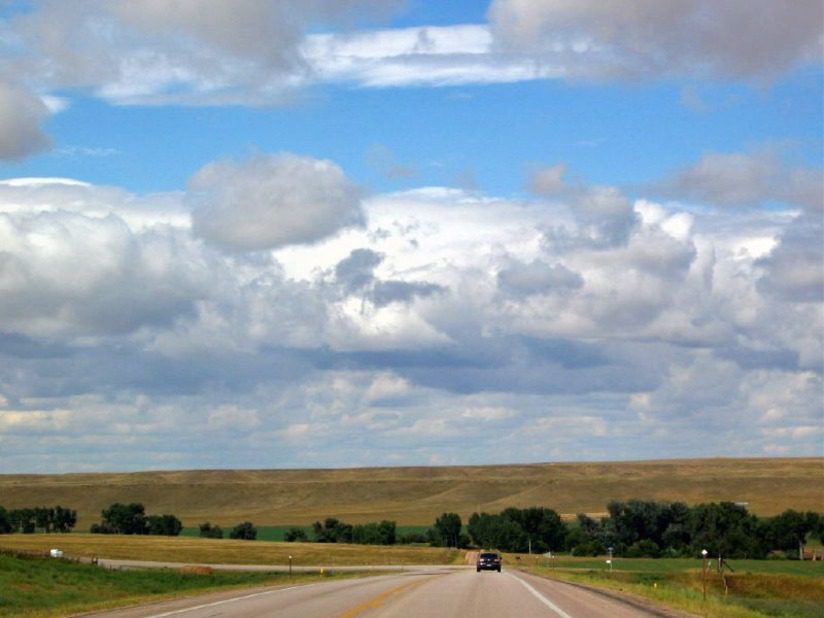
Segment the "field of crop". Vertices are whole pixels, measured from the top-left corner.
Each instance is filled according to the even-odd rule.
[[[641,596],[698,615],[721,618],[763,618],[767,616],[790,618],[819,618],[824,607],[824,563],[781,560],[736,560],[728,562],[735,572],[725,572],[727,589],[725,593],[724,581],[713,565],[706,571],[707,599],[703,598],[704,577],[700,559],[615,559],[612,572],[604,559],[542,558],[531,556],[520,556],[509,560],[526,565],[535,572],[542,575]]]
[[[810,480],[824,477],[824,458],[671,460],[664,461],[538,464],[527,465],[290,470],[223,470],[51,475],[0,475],[0,505],[10,508],[58,504],[78,510],[80,532],[100,519],[100,511],[115,502],[142,502],[150,514],[175,513],[188,528],[209,520],[226,528],[247,520],[259,526],[306,525],[330,515],[352,524],[389,518],[405,525],[430,525],[442,511],[458,512],[465,520],[474,510],[496,512],[510,506],[546,506],[572,518],[577,513],[602,514],[608,501],[629,499],[678,500],[693,504],[709,501],[747,502],[752,513],[771,516],[788,509],[824,511],[824,497],[819,484]]]
[[[197,564],[245,564],[286,565],[291,554],[294,566],[346,566],[369,565],[450,564],[461,558],[463,552],[442,548],[399,546],[377,546],[309,543],[279,543],[263,541],[216,540],[185,537],[166,537],[111,535],[97,535],[75,533],[64,535],[30,534],[0,535],[0,549],[23,551],[47,551],[51,548],[60,548],[66,556],[181,562]]]
[[[108,608],[226,588],[284,584],[318,579],[319,575],[289,574],[220,572],[184,572],[166,569],[160,570],[110,570],[94,566],[44,558],[22,557],[0,553],[0,616],[26,618],[31,617],[62,616],[99,609]]]

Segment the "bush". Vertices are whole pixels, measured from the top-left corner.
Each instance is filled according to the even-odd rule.
[[[149,534],[153,535],[178,536],[183,528],[181,521],[176,516],[169,514],[150,516],[148,519],[148,524]]]
[[[287,542],[308,542],[308,536],[306,532],[303,528],[297,527],[293,527],[288,529],[284,535],[284,540]]]
[[[199,536],[203,538],[223,539],[223,531],[221,527],[216,525],[213,526],[210,522],[200,523],[199,528],[200,532]]]
[[[427,543],[427,539],[426,535],[420,532],[408,532],[400,536],[398,540],[399,543],[404,544],[419,544]]]
[[[239,524],[233,528],[233,529],[230,533],[230,539],[251,540],[255,540],[257,536],[257,532],[256,528],[252,523],[247,521]]]
[[[634,558],[646,557],[655,558],[660,557],[661,553],[659,546],[654,541],[647,539],[643,539],[630,545],[623,554],[627,557]]]

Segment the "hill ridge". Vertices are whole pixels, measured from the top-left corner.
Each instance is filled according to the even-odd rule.
[[[0,474],[0,505],[9,508],[60,504],[78,510],[80,531],[99,519],[100,511],[114,502],[143,502],[149,513],[175,513],[190,527],[206,520],[225,525],[248,519],[259,525],[304,524],[332,515],[353,523],[389,518],[404,524],[429,524],[443,511],[454,511],[466,518],[475,510],[497,511],[508,506],[544,505],[570,517],[579,512],[601,514],[610,500],[643,499],[682,501],[692,504],[709,501],[748,502],[750,510],[760,515],[772,515],[789,508],[824,511],[824,490],[820,489],[824,471],[824,457],[663,459],[613,462],[559,462],[456,466],[405,466],[395,467],[168,470],[125,472],[74,472],[59,474]]]

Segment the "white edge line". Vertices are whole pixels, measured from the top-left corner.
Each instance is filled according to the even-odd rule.
[[[562,618],[572,618],[571,616],[553,603],[527,582],[520,578],[510,573],[506,574],[520,583],[534,596],[545,605]]]
[[[246,595],[191,607],[159,614],[153,614],[147,618],[164,618],[168,616],[172,616],[198,610],[222,605],[252,598],[300,588],[304,588],[308,586],[292,586],[285,588],[279,588],[272,590],[263,591]]]

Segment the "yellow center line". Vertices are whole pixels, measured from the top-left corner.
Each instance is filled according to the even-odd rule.
[[[405,583],[396,587],[383,592],[363,602],[339,615],[338,618],[355,618],[368,610],[381,608],[387,600],[394,596],[400,595],[412,588],[420,585],[430,578],[422,578],[411,582]]]

